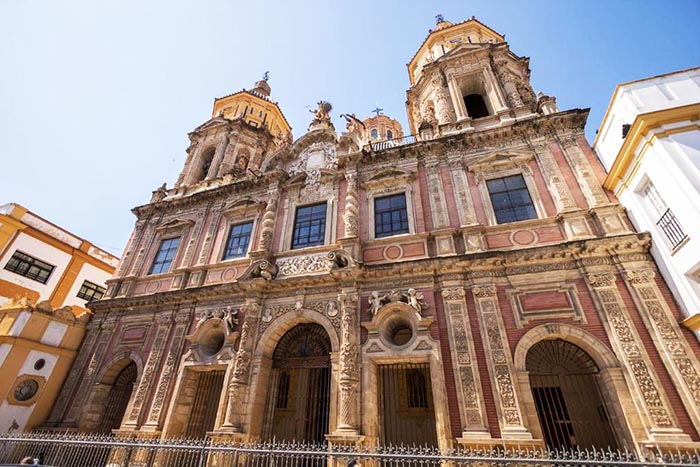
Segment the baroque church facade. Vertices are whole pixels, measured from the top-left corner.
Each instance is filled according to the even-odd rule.
[[[105,299],[89,304],[94,314],[79,354],[44,428],[151,438],[195,437],[219,440],[274,440],[355,445],[426,444],[441,448],[487,446],[574,448],[603,447],[641,449],[646,445],[695,448],[700,440],[700,351],[690,332],[678,324],[682,318],[649,253],[650,235],[636,232],[613,194],[601,187],[605,173],[583,136],[588,110],[558,110],[554,97],[535,95],[530,84],[529,58],[515,56],[501,35],[474,18],[455,24],[440,19],[407,66],[411,85],[407,93],[408,136],[394,119],[379,114],[363,121],[347,114],[347,131],[336,132],[330,120],[331,104],[320,102],[307,133],[295,140],[265,78],[253,88],[215,100],[212,118],[191,132],[185,165],[174,187],[156,189],[149,204],[133,208],[137,221],[115,276],[109,281]]]

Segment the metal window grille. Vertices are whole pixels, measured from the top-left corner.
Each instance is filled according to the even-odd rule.
[[[176,254],[180,239],[178,236],[174,238],[171,238],[162,240],[155,258],[150,270],[149,274],[157,274],[167,272],[170,270],[171,264]]]
[[[683,231],[682,227],[673,213],[670,208],[666,210],[657,223],[657,226],[660,227],[671,244],[673,249],[679,245],[687,238],[687,234]]]
[[[15,251],[15,252],[5,266],[5,269],[44,284],[47,282],[54,268],[54,266],[37,259],[20,251]]]
[[[244,223],[232,225],[230,229],[223,258],[224,260],[239,257],[245,256],[248,249],[253,223],[251,222],[246,222]]]
[[[82,299],[89,301],[102,299],[106,290],[105,288],[91,282],[85,280],[81,286],[78,292],[77,296]]]
[[[326,212],[326,202],[308,206],[298,207],[296,213],[291,248],[295,249],[319,245],[323,245],[325,240]]]
[[[498,224],[538,218],[533,203],[522,175],[514,175],[509,177],[487,180],[487,186],[494,213]]]
[[[518,466],[544,466],[561,465],[571,466],[682,467],[700,464],[700,452],[678,449],[661,450],[652,446],[639,451],[625,450],[574,450],[508,449],[501,447],[478,449],[440,449],[433,447],[386,446],[358,448],[351,445],[338,445],[330,447],[326,444],[272,443],[254,443],[238,444],[218,443],[208,439],[173,439],[121,438],[105,435],[93,435],[62,433],[7,433],[0,435],[0,463],[17,464],[25,457],[41,458],[41,465],[59,465],[65,467],[79,467],[95,465],[161,467],[191,465],[262,466],[278,465],[288,467],[319,465],[335,465],[341,467],[352,465],[395,465],[403,467],[416,466],[424,467],[482,465],[495,467]]]
[[[375,237],[380,238],[409,232],[407,208],[406,203],[406,195],[403,193],[393,195],[374,199],[375,209]]]

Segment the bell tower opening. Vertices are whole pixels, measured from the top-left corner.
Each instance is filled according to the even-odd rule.
[[[471,118],[475,119],[489,116],[489,112],[487,106],[483,97],[479,94],[470,94],[463,97],[465,107],[468,114]]]
[[[617,449],[619,445],[610,415],[601,395],[599,380],[600,371],[593,359],[583,350],[575,345],[560,339],[542,341],[536,344],[527,352],[526,363],[535,404],[546,445],[551,449],[569,450],[573,449],[604,448]]]
[[[212,164],[215,152],[215,148],[210,148],[202,155],[201,168],[195,178],[195,182],[197,182],[205,179],[207,176]]]
[[[273,355],[270,390],[264,434],[267,440],[285,441],[301,443],[325,444],[325,435],[329,432],[330,386],[331,381],[330,362],[331,343],[328,335],[321,325],[314,323],[298,324],[286,333],[279,341]]]

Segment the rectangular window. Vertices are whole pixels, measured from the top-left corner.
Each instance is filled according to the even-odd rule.
[[[375,237],[380,238],[409,232],[407,207],[406,204],[406,195],[403,193],[393,195],[374,199],[375,216]]]
[[[102,299],[106,290],[105,288],[91,282],[85,280],[82,285],[77,295],[80,298],[89,301]]]
[[[45,285],[55,266],[53,266],[19,251],[16,251],[5,266],[5,269],[23,276],[41,283]]]
[[[248,250],[249,243],[252,230],[253,222],[244,222],[246,223],[236,224],[231,226],[226,244],[226,246],[223,257],[224,260],[234,258],[245,256]]]
[[[291,248],[295,249],[319,245],[323,245],[325,240],[326,210],[326,202],[314,205],[301,207],[296,208],[296,213]]]
[[[148,274],[158,274],[167,272],[170,270],[171,264],[176,254],[180,239],[178,236],[174,238],[171,238],[162,240],[155,258],[151,268]]]
[[[487,182],[487,186],[496,219],[499,224],[524,220],[537,218],[537,214],[522,175],[515,175],[502,178],[489,180]]]

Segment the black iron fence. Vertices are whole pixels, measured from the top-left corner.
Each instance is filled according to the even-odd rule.
[[[671,209],[667,209],[660,219],[657,223],[670,242],[673,248],[677,247],[688,235],[683,231],[682,227],[673,213]]]
[[[411,446],[364,448],[348,446],[309,445],[289,443],[264,443],[232,444],[216,443],[209,439],[200,440],[186,439],[140,439],[60,433],[14,433],[0,435],[0,464],[17,464],[27,458],[41,458],[41,465],[68,467],[116,467],[137,466],[142,467],[193,466],[297,467],[395,466],[399,467],[476,466],[661,466],[674,467],[700,465],[700,452],[647,450],[642,454],[630,451],[588,450],[557,451],[530,449],[510,449],[500,448],[465,450],[461,449],[443,450],[430,447]]]

